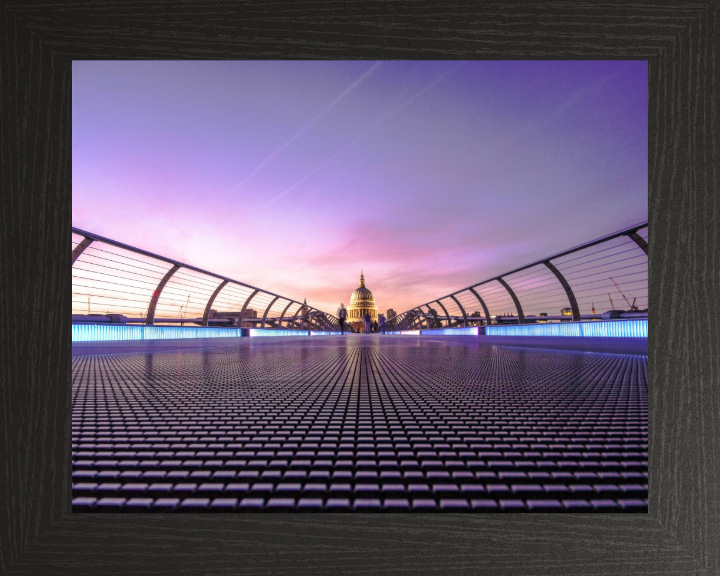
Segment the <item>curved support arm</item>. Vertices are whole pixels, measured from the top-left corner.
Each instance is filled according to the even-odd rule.
[[[204,312],[203,317],[201,324],[203,326],[208,326],[209,314],[214,301],[217,296],[222,289],[229,283],[226,279],[217,287],[209,299]]]
[[[315,312],[319,312],[316,310],[318,309],[310,308],[308,312],[308,321],[310,325],[314,325],[317,330],[323,330],[323,327],[317,315],[311,313]]]
[[[276,296],[270,303],[266,309],[263,315],[263,318],[261,323],[260,328],[264,328],[266,319],[269,311],[274,303],[279,299],[279,296]]]
[[[292,305],[293,301],[289,301],[287,305],[280,315],[279,328],[280,328],[284,327],[282,325],[283,320],[282,320],[285,316],[285,314],[289,307]]]
[[[460,303],[454,295],[451,295],[450,298],[452,298],[459,308],[463,316],[464,320],[464,326],[467,326],[467,315],[464,309]]]
[[[417,308],[410,311],[412,314],[408,314],[404,320],[404,325],[403,329],[410,329],[414,327],[418,322],[422,322],[424,315],[417,311]]]
[[[413,329],[417,326],[421,326],[423,321],[427,321],[425,315],[422,311],[417,309],[412,309],[413,316],[408,318],[407,321],[406,329]]]
[[[427,318],[432,317],[432,316],[429,305],[425,305],[428,309],[428,310],[427,314],[421,307],[418,307],[418,310],[422,313],[425,320],[425,327],[426,329],[430,329],[431,325],[430,320]]]
[[[77,259],[83,252],[93,241],[93,239],[85,237],[72,251],[72,266]]]
[[[407,318],[407,323],[405,328],[410,329],[414,327],[418,322],[422,322],[424,318],[424,314],[416,309],[412,310],[413,315]]]
[[[422,318],[419,318],[419,326],[422,327],[422,322],[424,321],[426,326],[424,327],[429,328],[430,326],[428,318],[428,313],[427,313],[420,307],[413,309],[418,311]]]
[[[512,289],[502,277],[498,277],[497,279],[500,284],[503,285],[510,295],[515,305],[516,309],[518,313],[518,323],[521,324],[525,323],[524,314],[521,305],[517,297]]]
[[[333,331],[333,326],[329,318],[325,312],[321,312],[323,313],[320,316],[320,317],[323,323],[329,331]]]
[[[300,311],[301,309],[302,311],[302,304],[300,304],[293,317],[291,326],[290,327],[295,329],[296,319]]]
[[[543,262],[555,275],[560,282],[564,289],[568,298],[572,312],[572,320],[578,323],[581,319],[579,308],[571,288],[567,281],[561,273],[550,261]]]
[[[175,272],[179,269],[179,265],[174,265],[165,275],[158,285],[152,296],[148,309],[146,319],[146,325],[153,325],[156,307],[160,296],[166,284]]]
[[[427,304],[425,305],[428,309],[428,314],[432,315],[433,319],[434,325],[438,323],[442,326],[437,316],[437,311],[436,311]],[[428,329],[430,329],[430,327],[428,324]],[[427,320],[427,315],[426,318]]]
[[[422,318],[425,317],[415,309],[411,310],[412,314],[407,316],[404,321],[405,325],[404,325],[403,329],[412,329],[418,322],[422,322]]]
[[[325,316],[329,322],[331,331],[338,332],[340,331],[339,326],[339,322],[336,318],[325,313]]]
[[[648,243],[636,232],[632,232],[627,235],[645,252],[646,256],[648,255]]]
[[[330,320],[325,312],[322,312],[319,316],[320,319],[322,323],[328,331],[332,331],[333,327],[330,321]]]
[[[315,326],[319,331],[324,329],[321,316],[317,314],[318,310],[310,307],[309,314],[309,322]]]
[[[440,300],[436,300],[436,301],[445,313],[446,321],[447,322],[446,326],[449,326],[450,322],[451,322],[450,317],[446,309],[442,303],[441,304]],[[442,328],[442,323],[440,323],[441,325]]]
[[[481,305],[483,309],[485,315],[486,321],[486,326],[491,326],[491,317],[487,306],[484,301],[477,292],[473,288],[469,288],[469,291],[477,298]]]
[[[244,316],[249,303],[253,298],[259,291],[259,289],[255,289],[253,293],[248,297],[243,306],[241,313],[240,312],[238,327],[241,328],[244,320]]]

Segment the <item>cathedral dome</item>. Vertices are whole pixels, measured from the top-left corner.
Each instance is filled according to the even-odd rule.
[[[370,315],[373,321],[378,320],[378,308],[375,304],[373,294],[369,289],[365,287],[364,275],[361,272],[360,285],[352,294],[348,308],[348,322],[352,323],[357,322],[362,323],[362,319],[366,314]]]
[[[368,301],[374,305],[374,300],[373,295],[371,291],[365,287],[364,278],[363,274],[361,272],[360,282],[360,286],[352,293],[350,301],[352,305],[352,303],[360,301]]]

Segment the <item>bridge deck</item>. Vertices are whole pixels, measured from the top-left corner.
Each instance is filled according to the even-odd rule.
[[[381,336],[340,336],[252,338],[81,344],[73,346],[73,511],[263,510],[458,511],[647,511],[647,348],[632,342],[580,339]]]

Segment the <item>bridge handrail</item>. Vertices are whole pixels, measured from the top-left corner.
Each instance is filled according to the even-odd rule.
[[[146,324],[154,324],[154,313],[166,284],[171,281],[177,270],[188,270],[223,281],[214,290],[204,306],[203,325],[207,325],[208,314],[214,301],[227,285],[240,286],[254,291],[243,301],[243,309],[239,319],[240,325],[244,319],[245,310],[250,301],[257,295],[264,295],[273,299],[265,309],[262,323],[279,320],[267,316],[275,302],[282,301],[284,308],[282,314],[278,313],[281,329],[283,321],[287,321],[284,313],[290,309],[297,310],[288,325],[292,326],[304,320],[303,316],[298,317],[303,303],[225,276],[191,265],[78,228],[72,226],[72,233],[83,238],[73,247],[72,258],[73,270],[77,261],[92,266],[92,263],[82,256],[90,253],[85,251],[95,243],[103,244],[146,257],[172,266],[166,273],[149,299],[147,309]],[[339,320],[332,315],[308,305],[307,322],[320,330],[339,331]],[[105,313],[123,314],[125,306],[115,305],[115,309]],[[73,276],[73,294],[82,294],[75,291],[77,284]],[[96,295],[111,301],[113,296]],[[136,279],[118,277],[123,280],[139,282]],[[126,266],[134,266],[123,262],[117,263]],[[129,300],[126,298],[113,297],[117,300]],[[123,254],[113,254],[122,258]],[[92,278],[91,282],[101,282]],[[114,271],[123,271],[115,267]],[[105,291],[114,291],[107,287]],[[94,271],[82,269],[91,273]],[[113,275],[105,273],[108,277]],[[142,274],[131,272],[136,275]]]
[[[498,317],[503,322],[512,321],[522,323],[538,321],[538,312],[530,313],[533,308],[550,308],[562,302],[566,307],[560,311],[571,320],[597,319],[593,302],[587,302],[588,298],[595,297],[599,304],[600,288],[606,289],[613,312],[617,312],[612,296],[616,297],[618,302],[627,302],[631,311],[639,310],[643,303],[647,304],[647,284],[648,240],[638,232],[649,229],[649,222],[645,221],[522,266],[414,307],[398,315],[389,322],[389,329],[404,329],[424,325],[428,328],[446,325],[475,323],[490,324]],[[577,260],[622,247],[622,252],[603,256],[568,266],[568,262]],[[564,258],[604,244],[610,247],[568,260]],[[545,291],[527,286],[527,281],[533,279],[551,289]],[[513,276],[537,267],[535,275],[520,281],[524,276]],[[608,277],[579,283],[577,281],[604,273]],[[499,306],[504,307],[505,313],[514,308],[517,315],[507,316],[500,314]],[[633,287],[623,291],[613,276]],[[482,314],[468,315],[467,307],[482,309]],[[570,271],[578,266],[594,263],[593,267]],[[556,314],[550,314],[547,321],[557,320]],[[594,272],[577,278],[577,272]],[[493,288],[486,293],[480,294],[492,283]],[[590,308],[591,304],[594,310],[581,312],[581,308]],[[632,305],[624,292],[631,293]],[[553,291],[563,296],[551,295]],[[552,304],[548,304],[548,299],[554,299]],[[585,286],[594,283],[592,289]],[[635,303],[640,299],[640,307]]]

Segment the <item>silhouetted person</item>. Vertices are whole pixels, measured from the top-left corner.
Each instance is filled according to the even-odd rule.
[[[386,320],[384,315],[383,314],[379,314],[378,321],[379,319],[379,327],[380,333],[381,333],[385,334],[386,324]]]
[[[347,317],[347,311],[342,302],[337,312],[337,317],[338,317],[341,330],[341,334],[344,334],[344,327],[345,321]]]
[[[376,321],[374,321],[372,325],[372,329],[373,333],[378,333],[378,322]]]
[[[365,333],[370,335],[372,326],[372,321],[371,317],[369,313],[366,313],[364,317],[363,317]]]

